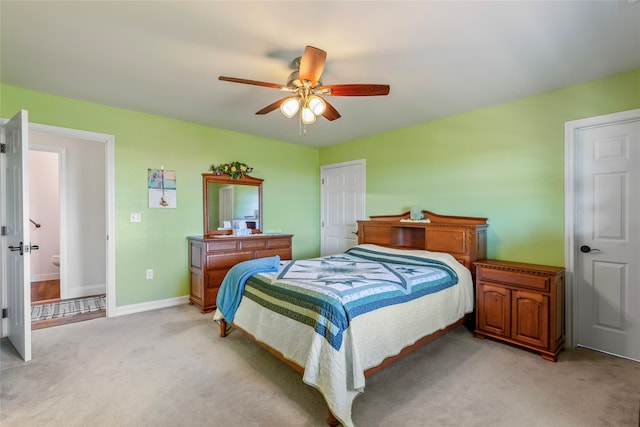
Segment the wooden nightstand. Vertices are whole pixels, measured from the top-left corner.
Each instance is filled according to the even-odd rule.
[[[473,263],[476,269],[476,328],[474,333],[477,338],[489,337],[504,341],[539,352],[545,360],[555,361],[565,342],[564,299],[564,268],[540,265],[494,260],[481,260]]]

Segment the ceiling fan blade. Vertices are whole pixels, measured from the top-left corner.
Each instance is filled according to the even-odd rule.
[[[337,119],[341,117],[341,116],[337,110],[329,103],[325,100],[324,99],[326,106],[325,111],[323,115],[327,120],[332,121]]]
[[[318,91],[322,91],[327,90],[327,92],[321,94],[329,96],[375,96],[388,95],[390,90],[390,85],[370,84],[343,84],[341,85],[329,85],[318,88]]]
[[[289,97],[285,97],[263,108],[254,114],[259,115],[261,115],[269,113],[279,108],[282,103],[286,101]]]
[[[282,89],[283,85],[278,84],[259,81],[232,77],[223,76],[219,76],[219,80],[240,83],[253,85],[266,87],[278,89]]]
[[[299,78],[302,81],[307,80],[311,81],[311,87],[316,86],[324,69],[327,53],[320,49],[310,46],[306,46],[306,47],[300,61]]]

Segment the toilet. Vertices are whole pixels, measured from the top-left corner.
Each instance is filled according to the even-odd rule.
[[[59,267],[60,265],[60,255],[52,255],[51,258],[51,262],[55,265]]]

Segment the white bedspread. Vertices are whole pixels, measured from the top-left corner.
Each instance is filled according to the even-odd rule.
[[[407,254],[442,261],[454,268],[459,278],[458,284],[433,294],[400,304],[386,307],[355,317],[345,332],[343,344],[337,352],[325,338],[306,325],[266,309],[247,298],[242,298],[233,323],[253,335],[256,339],[281,352],[285,358],[294,362],[304,368],[303,381],[319,390],[325,398],[329,408],[339,421],[346,427],[353,426],[351,411],[353,400],[364,391],[366,370],[379,364],[386,358],[397,354],[404,348],[414,343],[423,337],[444,328],[473,310],[473,285],[470,271],[448,254],[415,250],[399,250],[368,244],[359,246],[382,252]],[[216,311],[214,321],[223,317]],[[265,275],[275,278],[276,273],[267,273]]]

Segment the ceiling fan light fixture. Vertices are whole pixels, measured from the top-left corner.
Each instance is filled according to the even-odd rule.
[[[321,115],[325,112],[326,108],[326,103],[321,97],[314,95],[309,98],[308,105],[309,109],[313,112],[313,114],[317,116]]]
[[[311,109],[306,106],[302,108],[301,113],[301,117],[302,123],[306,125],[315,123],[316,119],[316,116]]]
[[[291,118],[296,115],[299,110],[300,106],[299,97],[289,97],[286,101],[281,104],[280,109],[283,115],[287,118]]]

